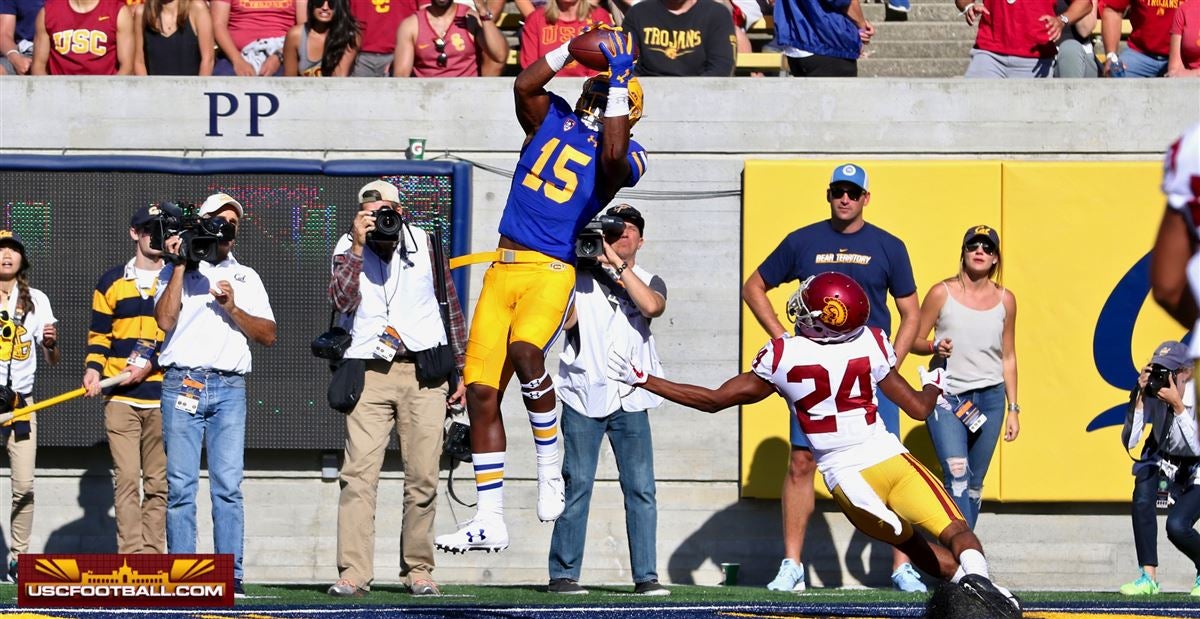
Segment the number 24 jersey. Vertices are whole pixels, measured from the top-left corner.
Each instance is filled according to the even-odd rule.
[[[759,377],[770,382],[786,401],[809,441],[819,468],[831,488],[837,484],[830,474],[841,468],[861,469],[905,451],[904,447],[886,428],[877,414],[876,384],[891,371],[896,361],[894,350],[881,329],[865,326],[858,336],[846,342],[822,344],[804,337],[779,338],[766,344],[756,356],[751,370]]]
[[[547,115],[535,135],[521,152],[499,228],[501,234],[524,246],[571,264],[575,263],[574,246],[578,233],[604,206],[609,197],[599,195],[602,172],[597,159],[600,135],[583,124],[566,101],[552,93]],[[642,146],[630,139],[628,157],[631,173],[622,186],[633,187],[646,171],[647,155]]]

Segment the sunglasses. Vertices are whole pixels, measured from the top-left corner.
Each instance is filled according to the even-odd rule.
[[[319,8],[323,6],[330,5],[332,4],[332,0],[309,0],[311,6],[315,8]]]
[[[446,47],[446,42],[443,38],[439,37],[434,41],[435,50],[438,54],[436,62],[439,67],[447,67],[448,57],[445,51]]]
[[[988,241],[977,241],[966,244],[964,247],[965,251],[969,253],[975,252],[977,250],[982,249],[985,254],[990,255],[994,255],[997,253],[997,249],[995,245]]]
[[[850,199],[856,201],[862,198],[864,191],[860,188],[830,187],[828,191],[831,199],[839,199],[844,195],[848,195]]]

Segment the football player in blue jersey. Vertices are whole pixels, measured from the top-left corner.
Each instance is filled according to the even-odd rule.
[[[646,171],[646,151],[630,138],[630,129],[642,114],[642,89],[633,75],[634,47],[632,36],[617,29],[609,29],[599,48],[608,61],[609,71],[587,80],[575,108],[544,87],[571,58],[566,43],[522,71],[514,83],[517,119],[527,134],[500,224],[498,249],[481,256],[491,261],[471,323],[464,373],[471,426],[472,461],[478,494],[477,515],[457,532],[437,537],[436,547],[451,552],[504,550],[509,542],[503,518],[503,486],[506,437],[500,414],[501,391],[516,372],[532,429],[538,463],[538,518],[546,523],[555,520],[564,509],[564,487],[559,464],[558,424],[553,383],[545,368],[545,354],[561,330],[572,305],[575,276],[575,239],[583,227],[624,187],[634,186]]]

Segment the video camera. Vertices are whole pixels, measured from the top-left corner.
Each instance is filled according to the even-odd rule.
[[[1159,364],[1151,364],[1150,370],[1146,385],[1143,389],[1143,393],[1146,397],[1155,398],[1160,390],[1169,384],[1169,376],[1173,374],[1171,370],[1164,366]]]
[[[190,203],[163,202],[159,204],[161,215],[149,225],[150,231],[150,248],[163,252],[164,258],[176,263],[196,263],[204,261],[216,264],[218,260],[218,244],[224,241],[229,241],[235,238],[236,230],[233,225],[222,217],[200,218],[196,204]],[[165,240],[174,236],[179,236],[181,241],[178,255],[165,253]]]
[[[374,218],[375,228],[367,234],[366,241],[371,242],[398,242],[405,222],[401,213],[386,206],[372,212]]]
[[[604,254],[604,238],[615,238],[620,236],[624,230],[625,222],[621,218],[608,215],[601,215],[588,222],[582,231],[578,234],[575,245],[575,254],[580,267],[598,265],[597,258]]]

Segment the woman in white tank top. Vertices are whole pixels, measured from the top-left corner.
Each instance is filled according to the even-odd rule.
[[[1019,407],[1017,403],[1017,366],[1015,348],[1016,299],[1012,292],[995,282],[1001,266],[1000,241],[995,230],[987,226],[972,226],[965,234],[960,255],[960,269],[956,276],[935,284],[925,296],[921,309],[918,336],[911,350],[914,354],[935,356],[931,366],[946,368],[946,399],[950,407],[939,405],[926,422],[942,468],[945,487],[973,529],[979,513],[983,483],[1003,425],[1006,442],[1015,440],[1019,432]],[[985,419],[969,413],[975,408]]]

